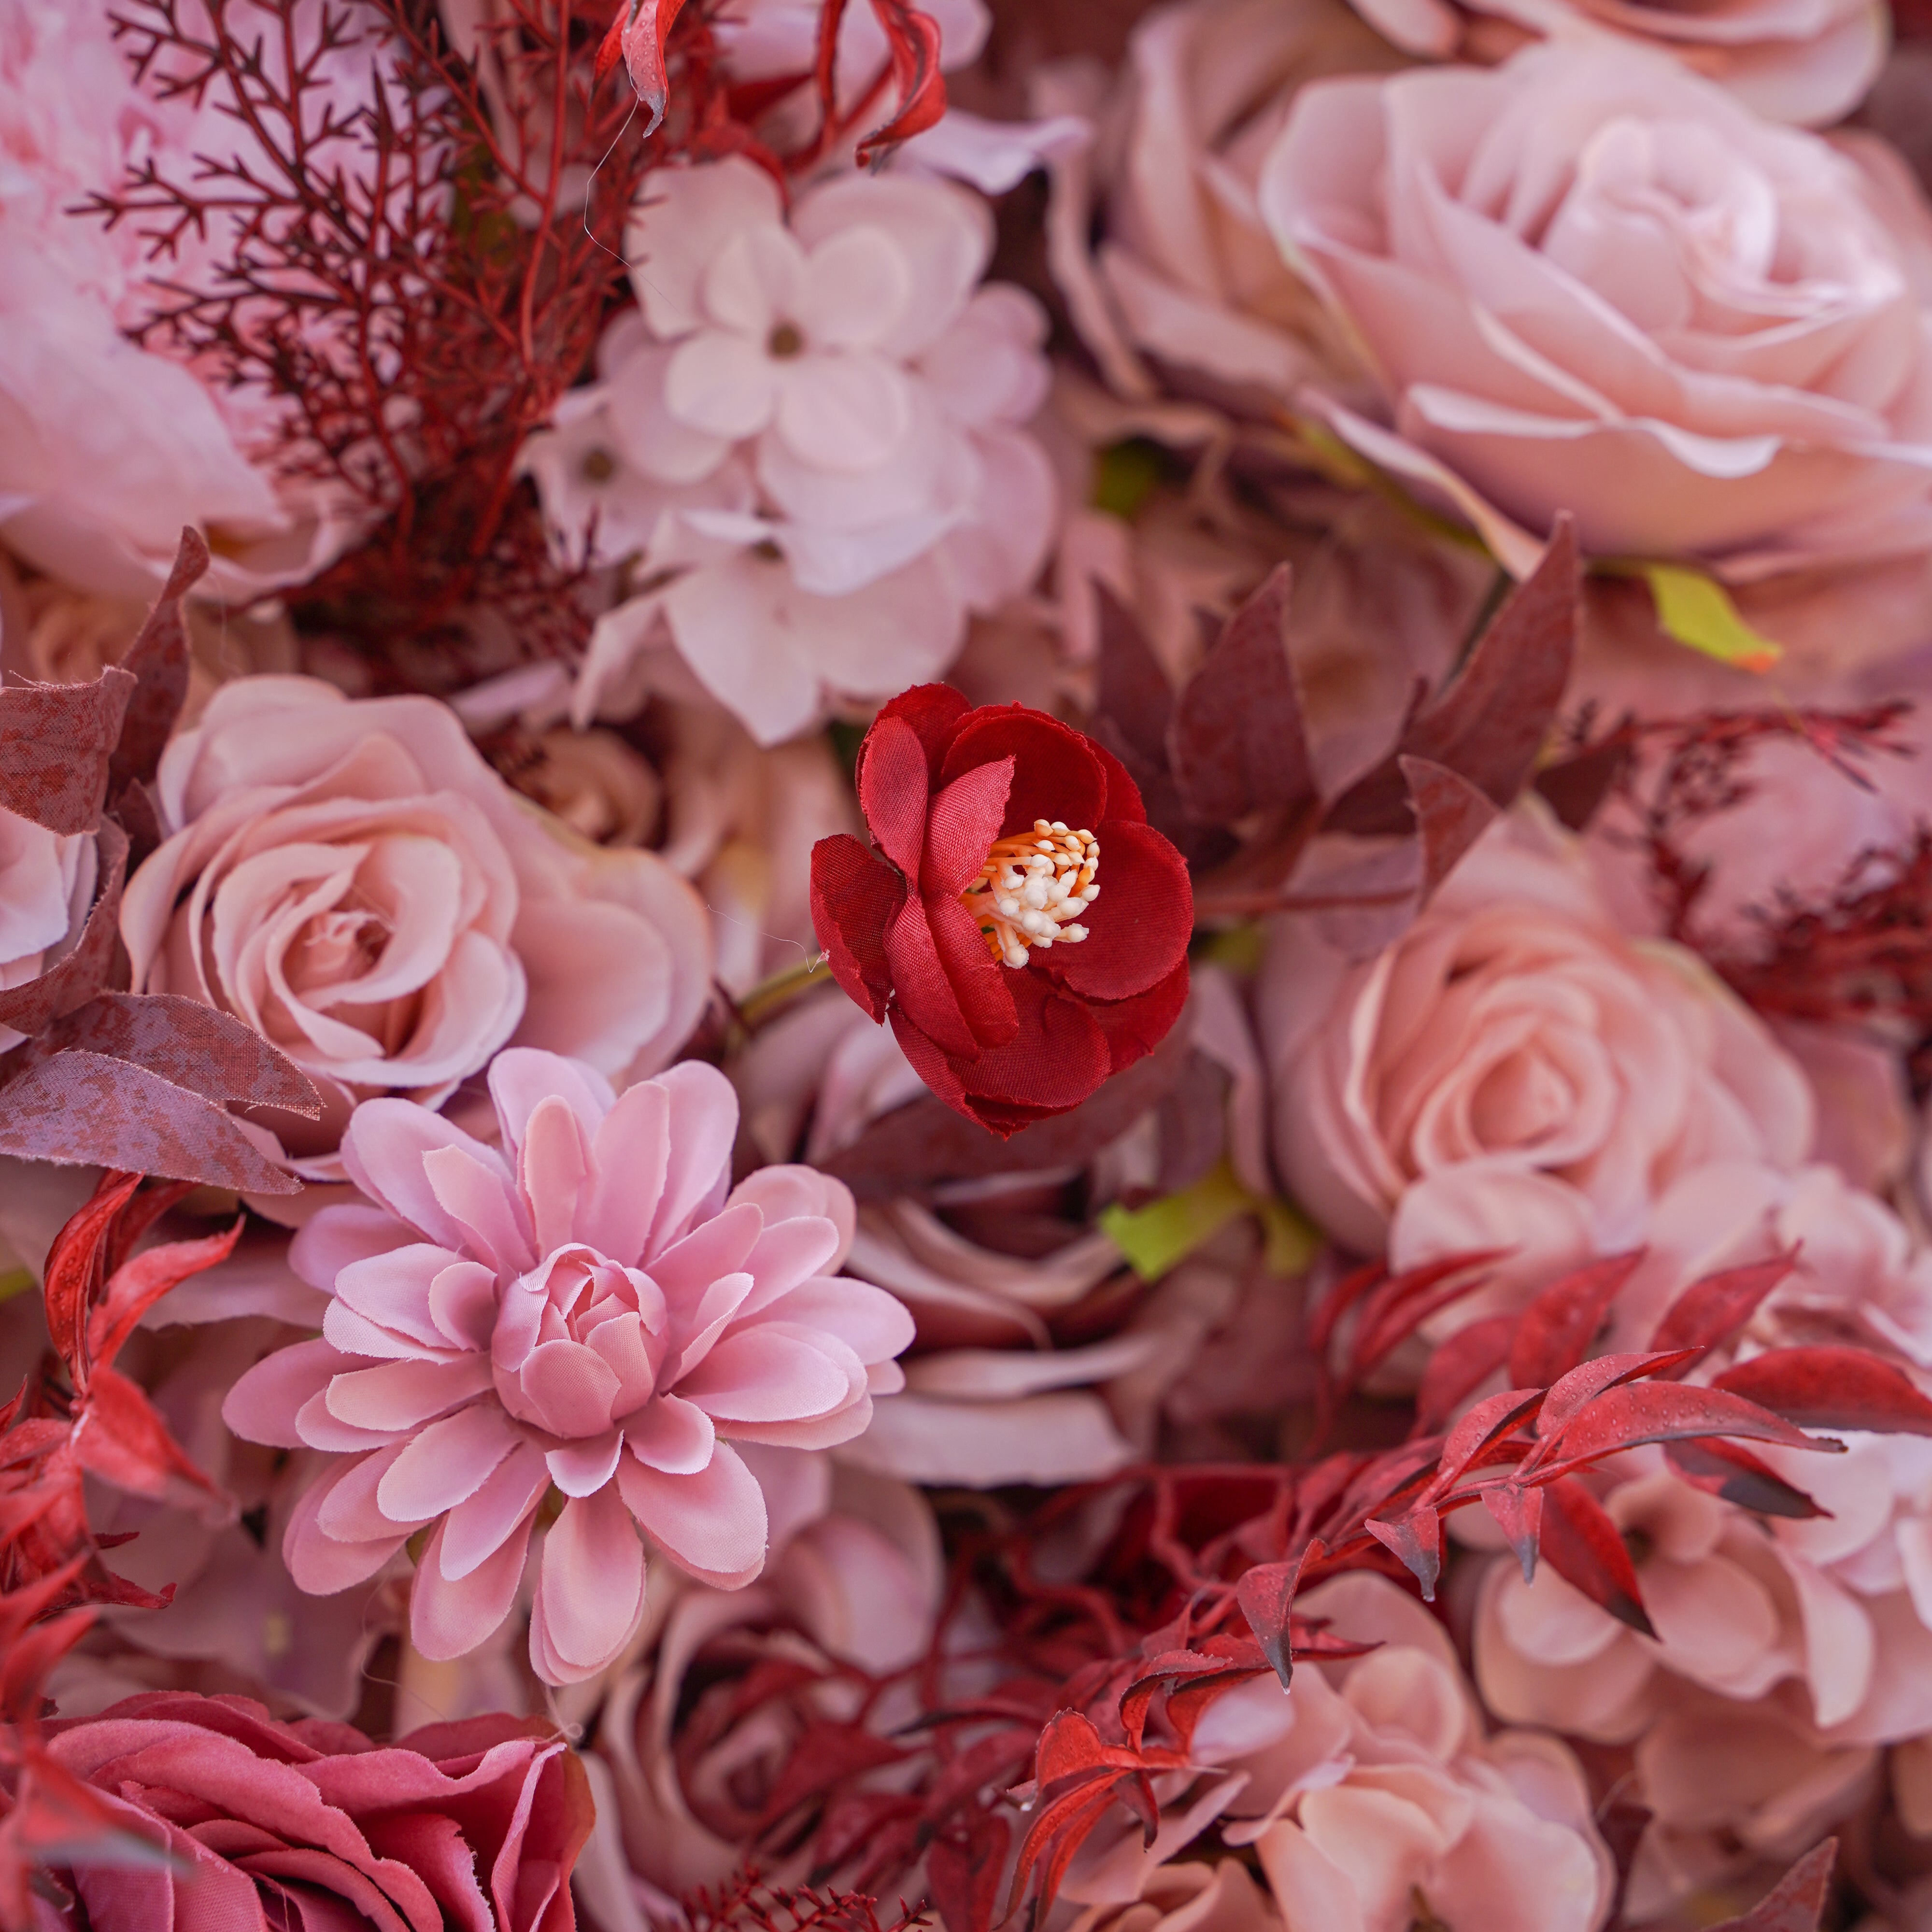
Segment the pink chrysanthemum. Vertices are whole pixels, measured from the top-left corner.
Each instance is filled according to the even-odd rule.
[[[298,1509],[284,1545],[291,1574],[305,1591],[332,1593],[371,1576],[417,1532],[435,1526],[418,1562],[411,1603],[412,1639],[426,1657],[454,1658],[498,1627],[514,1603],[530,1538],[554,1489],[562,1501],[544,1541],[530,1640],[534,1668],[552,1684],[587,1677],[617,1654],[641,1616],[645,1556],[638,1534],[692,1574],[729,1588],[756,1576],[766,1553],[766,1511],[758,1480],[728,1441],[822,1449],[863,1431],[874,1394],[902,1385],[892,1358],[912,1340],[910,1319],[890,1294],[833,1274],[850,1238],[853,1206],[843,1185],[803,1167],[762,1169],[727,1194],[738,1107],[730,1085],[712,1067],[688,1063],[616,1095],[594,1071],[558,1055],[520,1048],[499,1054],[489,1072],[504,1150],[484,1145],[422,1106],[384,1097],[356,1109],[343,1143],[344,1165],[369,1203],[326,1208],[301,1233],[291,1252],[296,1271],[333,1294],[321,1336],[268,1357],[235,1387],[224,1410],[231,1429],[253,1441],[344,1452]]]

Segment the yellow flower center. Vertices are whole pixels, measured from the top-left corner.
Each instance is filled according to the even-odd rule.
[[[961,895],[961,902],[978,925],[994,956],[1010,968],[1025,966],[1030,948],[1080,942],[1088,936],[1078,917],[1097,897],[1098,843],[1090,832],[1040,819],[1030,832],[1001,838],[991,848],[978,877]]]

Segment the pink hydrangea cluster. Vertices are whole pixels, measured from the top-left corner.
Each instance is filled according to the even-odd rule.
[[[500,1151],[411,1102],[379,1100],[358,1108],[344,1142],[344,1163],[364,1202],[323,1210],[297,1238],[291,1264],[332,1297],[320,1339],[277,1351],[238,1382],[224,1409],[230,1427],[248,1440],[332,1451],[337,1459],[290,1521],[284,1552],[301,1586],[326,1594],[370,1577],[426,1529],[411,1595],[411,1638],[426,1656],[453,1658],[482,1644],[511,1611],[533,1536],[542,1531],[530,1639],[532,1664],[548,1682],[566,1683],[603,1669],[632,1636],[644,1610],[645,1539],[681,1568],[728,1587],[756,1576],[766,1555],[766,1500],[734,1442],[824,1449],[865,1430],[874,1396],[900,1386],[893,1358],[911,1339],[910,1319],[883,1291],[832,1275],[850,1239],[851,1205],[844,1188],[807,1168],[771,1167],[729,1187],[736,1100],[714,1070],[688,1064],[617,1095],[580,1062],[514,1048],[491,1064]]]

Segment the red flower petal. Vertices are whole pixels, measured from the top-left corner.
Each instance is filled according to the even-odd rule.
[[[976,1118],[967,1100],[955,1062],[910,1018],[903,1006],[895,1004],[889,1015],[893,1033],[908,1060],[928,1089],[949,1106],[970,1118]]]
[[[885,932],[884,950],[892,975],[894,1010],[903,1009],[914,1023],[949,1055],[963,1059],[975,1057],[982,1049],[940,956],[929,919],[927,902],[910,896]],[[992,963],[982,944],[981,952]]]
[[[1106,1036],[1109,1050],[1112,1072],[1118,1073],[1150,1052],[1169,1033],[1185,1007],[1190,986],[1189,964],[1184,956],[1166,977],[1145,992],[1128,1000],[1094,1004],[1089,1010]]]
[[[884,946],[885,928],[905,898],[905,881],[850,835],[839,834],[817,841],[812,852],[810,892],[812,918],[818,942],[840,986],[876,1022],[883,1021],[892,982]]]
[[[919,878],[928,801],[928,772],[925,750],[911,726],[899,718],[881,718],[875,722],[864,742],[865,756],[857,774],[859,801],[876,845],[910,880]]]
[[[1147,814],[1138,784],[1120,760],[1096,738],[1087,738],[1088,748],[1100,763],[1108,782],[1107,802],[1102,814],[1103,819],[1146,824]]]
[[[1065,1112],[1093,1093],[1112,1071],[1112,1056],[1106,1036],[1088,1006],[1061,994],[1036,973],[1022,970],[1006,974],[1019,1022],[1016,1037],[1008,1044],[986,1052],[957,1071],[968,1099],[1052,1112]]]
[[[956,898],[928,898],[923,902],[933,940],[943,968],[980,1052],[1005,1045],[1013,1039],[1019,1028],[1011,984],[1014,975],[994,957],[974,919]]]
[[[949,782],[975,766],[1010,756],[1016,767],[1002,830],[1008,834],[1030,830],[1037,819],[1063,822],[1072,829],[1094,829],[1106,814],[1108,778],[1087,737],[1046,714],[1016,704],[978,708],[955,736],[943,763],[942,778]]]
[[[1191,886],[1186,866],[1170,842],[1144,824],[1109,820],[1099,832],[1100,896],[1082,916],[1088,938],[1072,945],[1056,945],[1041,956],[1040,968],[1075,994],[1092,999],[1121,1000],[1142,993],[1166,978],[1185,955],[1193,925]]]
[[[920,740],[928,760],[930,788],[936,790],[940,784],[940,771],[944,755],[959,724],[971,710],[968,700],[956,690],[940,682],[913,687],[890,700],[878,711],[874,725],[890,717],[909,725]],[[867,756],[867,746],[862,743],[856,768],[862,773]]]
[[[1010,758],[981,765],[954,779],[931,802],[920,886],[926,894],[956,898],[977,875],[992,845],[1000,835],[1015,763]]]

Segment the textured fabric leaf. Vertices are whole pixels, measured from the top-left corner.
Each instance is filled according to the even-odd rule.
[[[1713,1925],[1709,1932],[1819,1932],[1829,1893],[1831,1877],[1837,1858],[1838,1839],[1828,1837],[1805,1854],[1750,1912]]]
[[[109,667],[92,683],[80,685],[14,685],[0,687],[0,807],[60,834],[90,832],[98,826],[107,795],[110,761],[137,681],[118,667]]]
[[[184,527],[166,584],[120,664],[136,681],[110,763],[110,796],[118,797],[130,784],[150,784],[188,694],[190,657],[182,600],[208,568],[209,551],[199,531]]]

